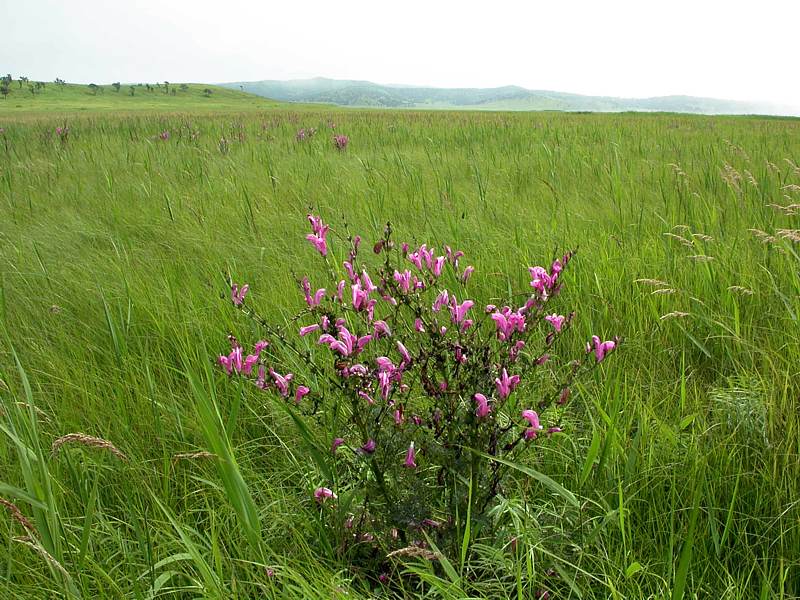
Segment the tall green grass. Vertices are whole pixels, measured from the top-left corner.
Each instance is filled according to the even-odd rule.
[[[578,247],[566,286],[578,316],[572,351],[591,333],[624,337],[619,352],[573,395],[566,437],[544,442],[532,453],[529,472],[545,475],[544,482],[518,470],[494,510],[513,520],[519,535],[501,548],[467,536],[463,563],[396,562],[393,592],[404,596],[529,598],[547,588],[555,598],[790,598],[800,596],[800,414],[798,408],[800,349],[800,256],[788,230],[799,229],[797,216],[774,206],[800,203],[800,120],[656,115],[500,114],[276,111],[244,114],[70,117],[70,139],[63,145],[53,133],[55,120],[4,121],[0,152],[0,432],[0,495],[16,503],[41,534],[36,540],[14,541],[26,533],[10,517],[0,519],[0,597],[18,598],[65,597],[142,598],[369,597],[373,592],[320,538],[311,461],[287,414],[266,394],[230,382],[210,364],[229,332],[254,340],[253,325],[238,318],[223,299],[226,276],[251,284],[252,301],[273,320],[285,319],[302,301],[294,279],[308,271],[315,254],[304,240],[306,211],[312,206],[342,235],[346,226],[376,239],[390,220],[398,238],[458,246],[475,265],[476,296],[489,297],[527,285],[526,267]],[[78,431],[110,440],[131,459],[125,463],[99,450],[72,445],[51,457],[48,446],[60,435]],[[352,141],[346,153],[332,148],[330,121]],[[318,127],[317,136],[301,144],[293,139],[299,127]]]

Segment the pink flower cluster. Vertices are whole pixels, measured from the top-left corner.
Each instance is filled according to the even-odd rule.
[[[306,238],[317,250],[323,256],[327,256],[328,250],[326,237],[329,229],[329,226],[323,223],[322,219],[309,214],[307,217],[312,227],[312,233],[307,235]]]
[[[342,151],[346,149],[348,145],[349,141],[349,137],[345,135],[338,134],[333,136],[333,142],[334,146],[337,150]]]

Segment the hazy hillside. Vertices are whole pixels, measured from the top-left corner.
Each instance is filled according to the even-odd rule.
[[[223,86],[278,100],[296,102],[328,103],[347,106],[401,108],[435,108],[489,110],[551,110],[574,111],[660,111],[711,114],[799,114],[789,108],[749,102],[742,102],[684,96],[672,96],[638,99],[578,95],[551,91],[531,90],[515,86],[492,88],[439,88],[376,84],[368,81],[336,80],[321,78],[303,80],[279,81],[274,80],[228,83]]]

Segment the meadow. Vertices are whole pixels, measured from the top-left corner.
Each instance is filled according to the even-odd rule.
[[[104,112],[0,111],[0,430],[0,496],[13,504],[0,520],[0,598],[365,598],[374,597],[489,598],[795,598],[800,596],[800,327],[800,227],[800,120],[676,115],[361,111],[283,106],[197,113],[190,105],[181,112]],[[568,276],[569,298],[576,317],[569,343],[577,352],[591,333],[622,337],[614,356],[574,391],[562,435],[537,445],[527,464],[570,491],[579,502],[573,505],[534,478],[516,477],[507,485],[497,510],[512,514],[519,532],[507,545],[470,538],[464,561],[446,565],[423,559],[399,561],[384,587],[359,575],[320,540],[313,465],[279,399],[231,382],[213,362],[229,333],[256,340],[256,326],[231,310],[226,277],[250,284],[250,302],[274,321],[286,320],[303,302],[296,280],[313,267],[305,217],[310,210],[325,217],[334,231],[359,230],[370,247],[390,221],[397,239],[459,247],[476,267],[471,286],[486,298],[527,285],[526,268],[577,248]],[[109,441],[121,454],[69,442],[51,454],[52,441],[75,431]],[[252,496],[259,522],[256,541],[240,527],[237,493]],[[244,487],[232,487],[213,455],[228,452]],[[213,433],[198,406],[198,385],[220,415]],[[350,136],[346,151],[333,148],[333,131]],[[299,128],[317,128],[316,136],[297,141]]]

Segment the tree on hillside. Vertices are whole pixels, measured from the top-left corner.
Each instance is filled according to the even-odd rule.
[[[4,100],[8,98],[7,97],[10,91],[8,84],[4,81],[0,86],[0,92],[3,96]]]
[[[119,82],[115,82],[113,83],[112,84],[113,89],[114,88],[116,92],[119,92],[121,87],[121,83]]]
[[[212,95],[212,91],[210,88],[206,88],[203,90],[203,94],[207,97],[209,97]]]
[[[34,86],[35,85],[29,85],[28,88],[33,97],[34,95],[35,97],[36,89]]]
[[[184,92],[188,91],[189,88],[187,84],[184,83],[180,85],[180,91]]]
[[[19,87],[22,88],[23,83],[26,83],[27,84],[29,80],[29,78],[25,76],[20,76],[18,81],[19,83]]]
[[[129,91],[129,95],[133,97],[135,94],[135,86],[131,85]]]
[[[169,85],[170,85],[168,81],[166,81],[164,82],[165,90],[165,94],[169,94]]]
[[[92,94],[92,95],[96,95],[99,88],[99,86],[91,82],[88,86],[89,90]]]
[[[56,85],[65,86],[66,84],[65,80],[61,79],[57,77],[55,80],[55,83]]]

